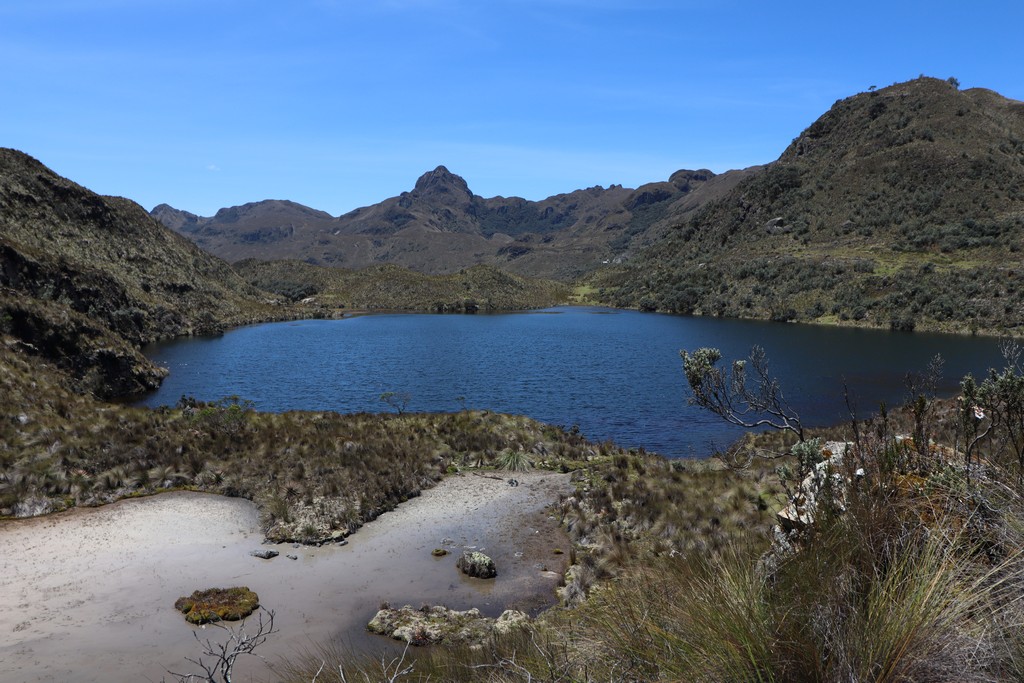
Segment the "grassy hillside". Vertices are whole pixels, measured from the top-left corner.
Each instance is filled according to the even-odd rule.
[[[312,265],[298,261],[264,261],[246,260],[234,264],[235,270],[256,287],[297,301],[312,298],[311,304],[329,309],[382,310],[408,310],[446,312],[501,311],[549,307],[564,302],[569,296],[569,287],[557,282],[526,278],[506,273],[489,266],[476,266],[448,275],[426,275],[393,265],[372,266],[358,271]]]
[[[102,197],[54,173],[33,158],[14,150],[0,149],[0,332],[21,342],[20,349],[66,369],[75,387],[104,396],[124,395],[155,387],[163,373],[140,355],[136,349],[145,342],[182,335],[213,333],[227,326],[278,317],[284,313],[267,301],[273,298],[246,283],[224,262],[205,253],[153,220],[140,206],[120,197]]]
[[[702,314],[825,322],[846,322],[894,327],[962,331],[1016,332],[1021,324],[1024,301],[1020,255],[1024,242],[1024,104],[981,89],[961,91],[949,82],[925,77],[842,100],[794,140],[780,158],[689,218],[674,225],[662,243],[647,251],[634,267],[603,274],[593,285],[604,288],[603,299],[619,305]]]

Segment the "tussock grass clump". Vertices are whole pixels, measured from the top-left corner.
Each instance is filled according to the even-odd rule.
[[[763,463],[743,471],[727,469],[719,461],[671,460],[641,452],[619,453],[577,473],[577,494],[561,502],[562,519],[575,543],[602,560],[601,565],[609,569],[636,555],[714,554],[752,538],[765,540],[774,521],[774,512],[782,506],[784,491],[773,464]]]
[[[528,471],[532,468],[532,464],[529,459],[528,454],[520,450],[505,449],[500,455],[497,464],[500,469],[512,472],[519,472]]]

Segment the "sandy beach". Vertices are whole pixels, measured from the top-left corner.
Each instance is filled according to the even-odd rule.
[[[199,655],[191,627],[173,607],[175,598],[201,588],[245,584],[258,593],[264,606],[274,611],[279,630],[259,652],[271,661],[330,639],[342,639],[357,648],[385,648],[390,642],[365,633],[364,626],[384,600],[394,605],[444,604],[459,609],[475,607],[492,616],[511,606],[534,612],[550,604],[567,556],[553,551],[568,548],[568,540],[544,508],[570,487],[567,474],[528,473],[514,475],[521,483],[515,488],[502,479],[468,474],[453,476],[360,529],[344,547],[268,546],[282,553],[272,561],[250,557],[249,552],[263,547],[256,508],[248,501],[184,492],[124,501],[97,509],[74,510],[54,516],[0,523],[0,681],[160,681],[168,670],[193,671],[184,659]],[[477,548],[492,556],[500,571],[496,580],[485,581],[463,577],[454,566],[461,548]],[[263,664],[250,657],[235,680],[263,680],[266,672]],[[431,550],[444,544],[452,553],[444,558],[431,557]],[[210,627],[200,635],[215,635]]]

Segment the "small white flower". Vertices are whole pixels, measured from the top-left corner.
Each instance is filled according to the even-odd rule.
[[[975,419],[979,420],[983,420],[986,416],[982,407],[976,405],[973,407],[974,415]]]

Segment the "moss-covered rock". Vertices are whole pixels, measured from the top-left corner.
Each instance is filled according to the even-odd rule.
[[[231,621],[242,619],[250,615],[259,605],[259,596],[247,587],[233,587],[229,588],[214,588],[193,592],[191,596],[179,598],[174,604],[175,608],[182,612],[189,623],[201,624],[223,620]]]
[[[457,562],[457,567],[464,573],[472,577],[487,579],[494,578],[497,574],[495,563],[491,558],[483,553],[466,551],[462,555]]]

